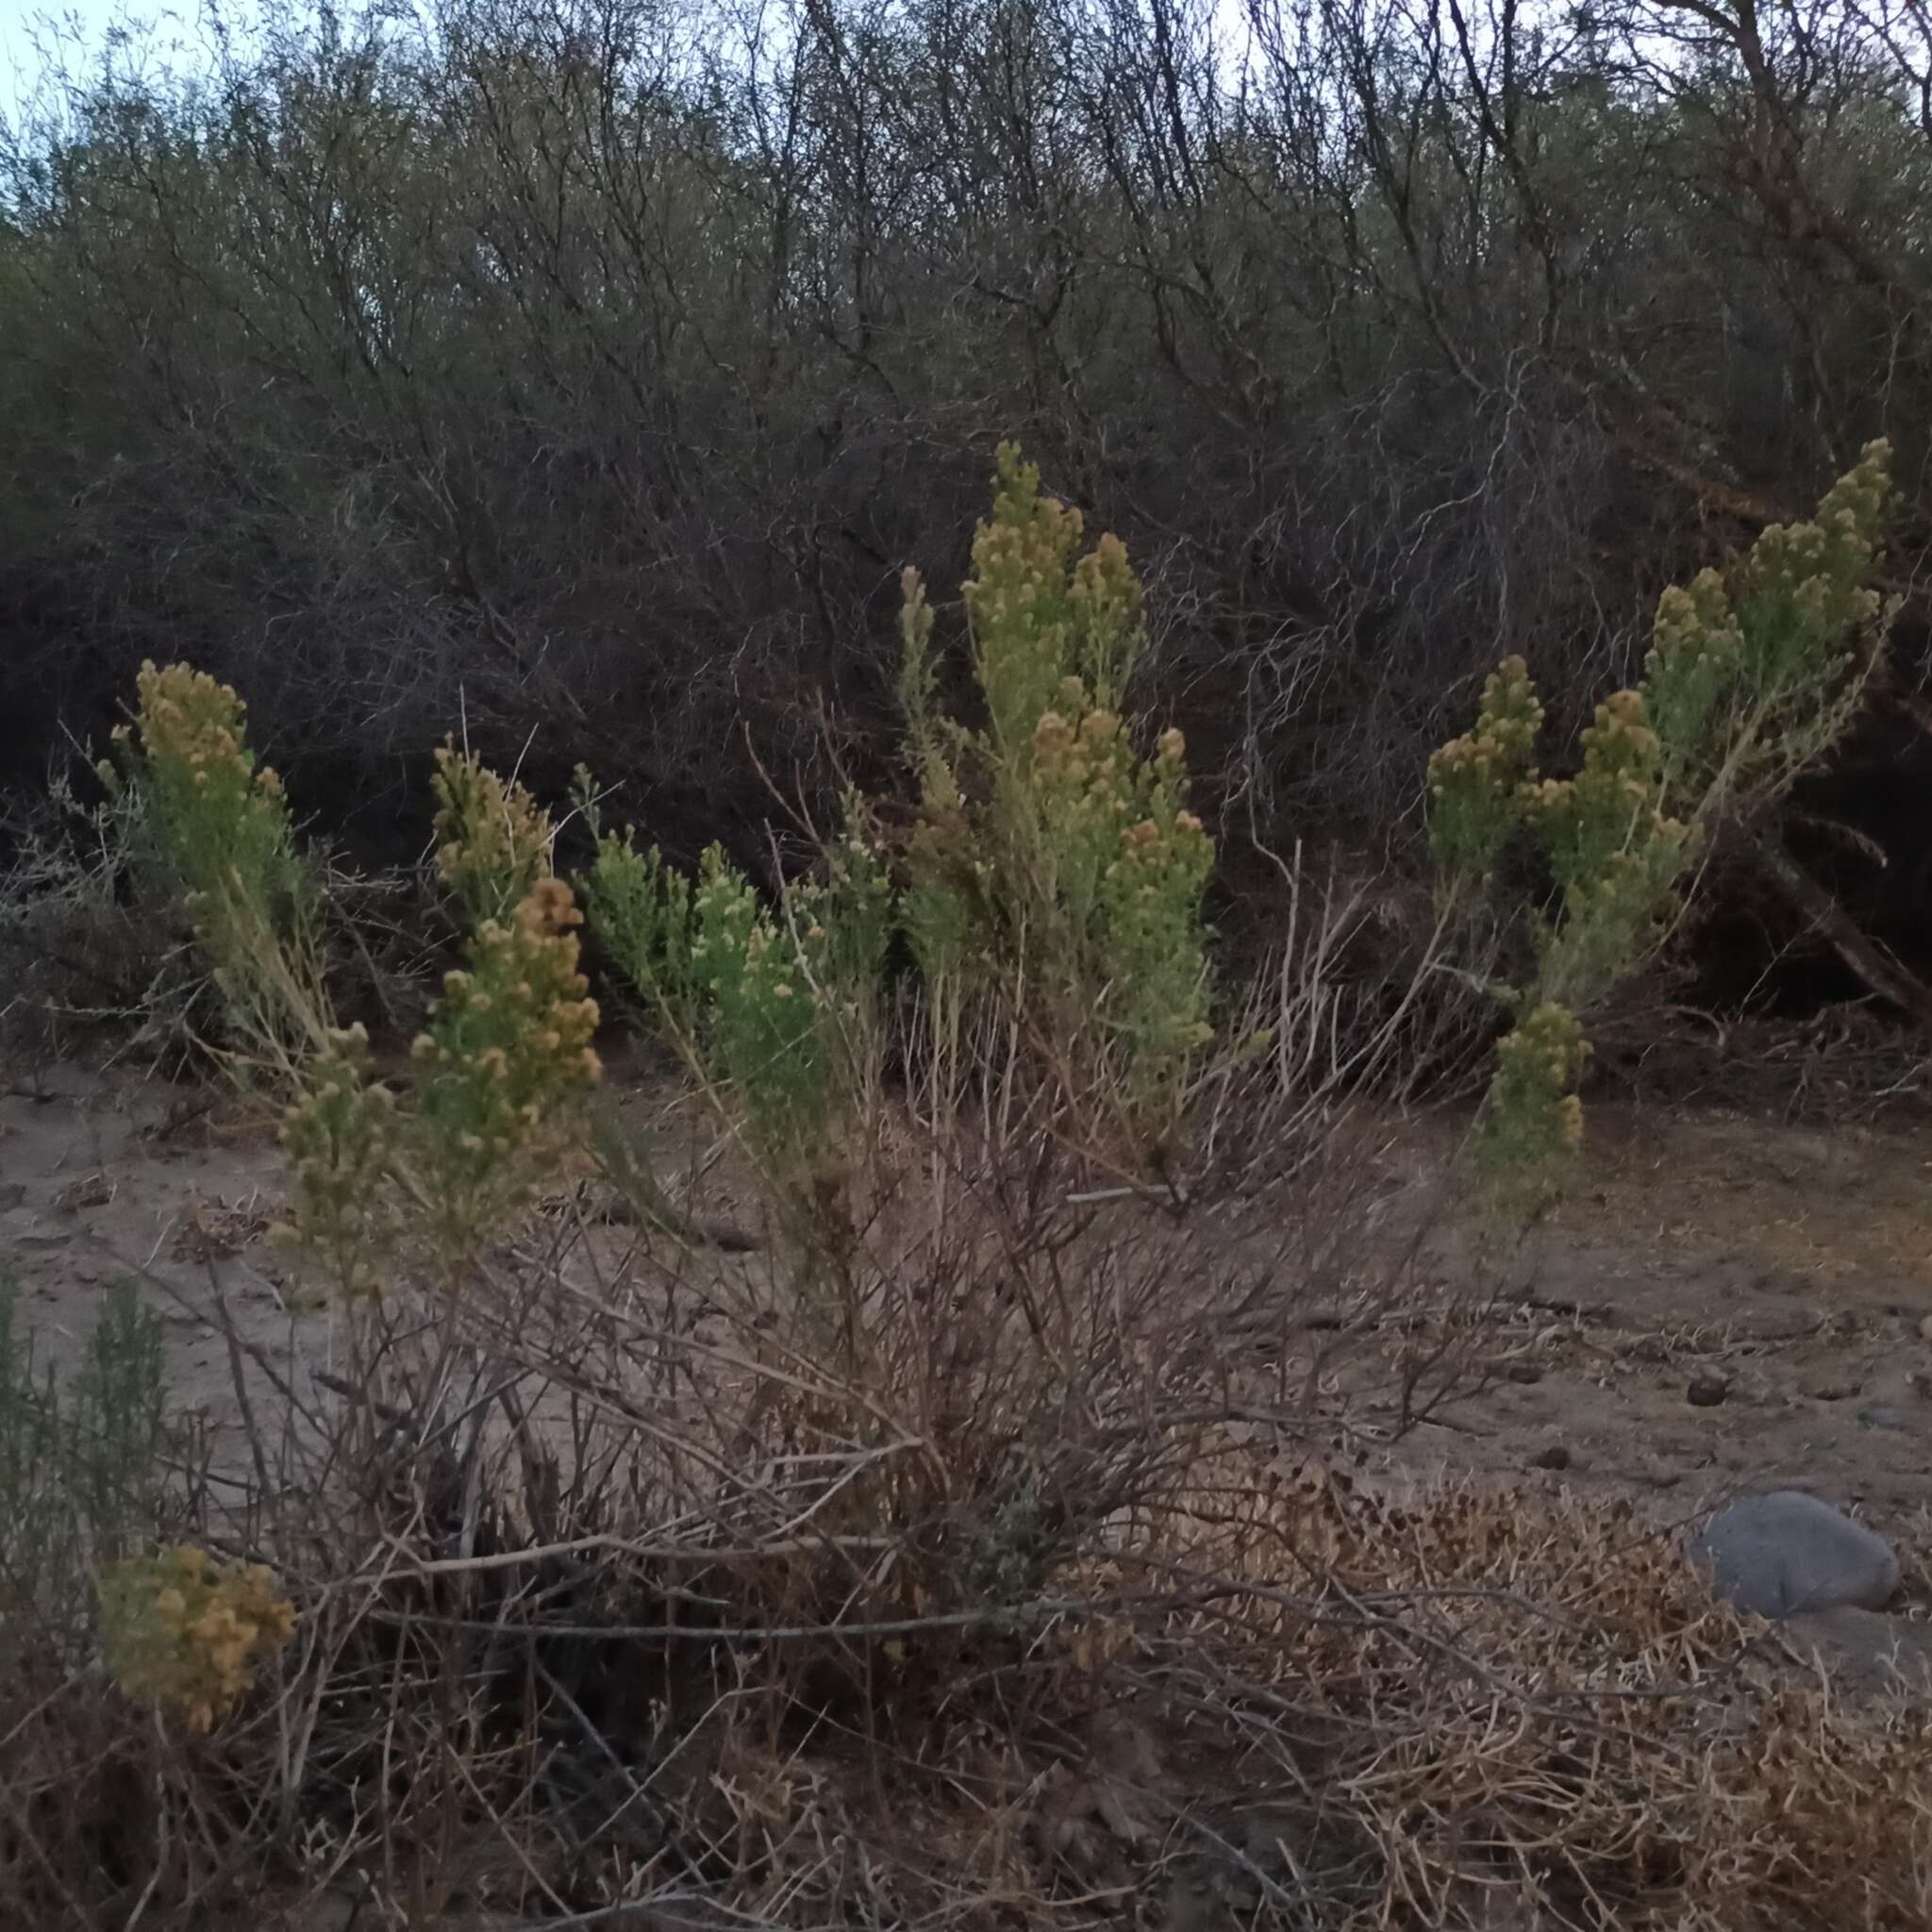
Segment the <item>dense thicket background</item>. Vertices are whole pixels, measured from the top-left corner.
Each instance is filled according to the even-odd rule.
[[[416,836],[427,747],[453,725],[556,789],[583,758],[675,853],[720,836],[755,860],[773,784],[818,791],[826,718],[864,773],[888,739],[900,568],[956,586],[1000,437],[1019,437],[1058,491],[1124,536],[1152,591],[1155,697],[1182,720],[1228,835],[1398,852],[1414,828],[1426,750],[1465,721],[1478,675],[1507,651],[1528,657],[1567,732],[1639,664],[1658,588],[1811,503],[1873,434],[1893,439],[1907,508],[1889,574],[1908,600],[1892,675],[1863,737],[1786,828],[1795,849],[1866,925],[1926,964],[1932,898],[1920,568],[1932,543],[1932,76],[1926,0],[1617,0],[1572,8],[1485,0],[446,0],[428,20],[267,12],[231,38],[213,15],[207,72],[50,63],[34,104],[0,141],[0,782],[36,788],[67,733],[99,733],[142,657],[187,657],[235,680],[301,806],[365,852],[395,852]],[[1743,894],[1724,942],[1752,972],[1798,917]]]

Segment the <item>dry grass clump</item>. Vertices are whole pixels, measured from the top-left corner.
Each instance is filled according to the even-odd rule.
[[[1847,1710],[1825,1687],[1776,1674],[1751,1622],[1714,1603],[1669,1538],[1638,1523],[1627,1506],[1510,1491],[1435,1491],[1398,1504],[1366,1495],[1319,1465],[1257,1464],[1243,1449],[1224,1484],[1201,1497],[1167,1558],[1212,1610],[1194,1609],[1124,1671],[1157,1700],[1183,1686],[1191,1723],[1223,1724],[1251,1802],[1297,1820],[1305,1843],[1325,1849],[1333,1892],[1318,1924],[1357,1926],[1477,1925],[1504,1900],[1545,1925],[1745,1928],[1832,1924],[1902,1928],[1923,1923],[1932,1897],[1932,1808],[1912,1768],[1928,1737],[1923,1709]]]

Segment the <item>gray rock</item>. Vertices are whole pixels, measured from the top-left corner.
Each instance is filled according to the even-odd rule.
[[[1900,1574],[1897,1558],[1884,1539],[1821,1500],[1798,1491],[1777,1491],[1739,1500],[1713,1517],[1690,1541],[1690,1558],[1709,1574],[1715,1593],[1739,1607],[1776,1621],[1800,1612],[1818,1612],[1846,1605],[1880,1610],[1898,1589]]]

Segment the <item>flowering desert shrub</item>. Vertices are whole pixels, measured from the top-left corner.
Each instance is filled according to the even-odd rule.
[[[1848,728],[1881,657],[1890,611],[1868,580],[1890,505],[1890,445],[1875,441],[1827,494],[1810,523],[1770,526],[1729,574],[1709,570],[1661,595],[1642,686],[1606,698],[1582,740],[1583,762],[1571,778],[1541,777],[1532,760],[1543,713],[1522,658],[1509,658],[1486,683],[1475,728],[1439,750],[1429,763],[1429,828],[1441,895],[1451,909],[1494,894],[1497,861],[1513,841],[1533,841],[1554,891],[1547,902],[1528,908],[1535,967],[1524,985],[1494,989],[1516,1014],[1482,1110],[1478,1153],[1496,1169],[1518,1169],[1579,1143],[1581,1108],[1569,1091],[1588,1059],[1578,1017],[1655,953],[1667,932],[1684,870],[1724,826],[1757,823]]]
[[[1030,1075],[1099,1131],[1145,1145],[1174,1129],[1193,1058],[1214,1038],[1203,894],[1214,860],[1211,841],[1186,803],[1185,742],[1172,728],[1143,756],[1124,712],[1126,690],[1144,643],[1140,590],[1121,543],[1108,536],[1082,555],[1080,513],[1041,494],[1038,471],[1002,446],[991,517],[979,526],[963,599],[987,727],[971,730],[938,708],[933,609],[915,573],[905,578],[900,690],[919,801],[911,828],[891,849],[861,800],[847,799],[844,829],[774,908],[714,848],[693,884],[625,833],[604,835],[582,886],[593,926],[626,975],[686,1049],[687,1059],[765,1154],[785,1158],[827,1142],[877,1076],[886,956],[894,931],[903,933],[922,973],[917,1006],[933,1094],[958,1102],[967,1038],[1001,1022],[1022,1040]]]
[[[410,1106],[372,1074],[364,1029],[338,1025],[323,970],[316,890],[294,840],[280,785],[247,747],[243,706],[231,689],[184,666],[144,670],[127,768],[160,855],[186,889],[197,930],[240,1032],[263,1050],[291,1094],[281,1129],[298,1184],[294,1217],[281,1231],[319,1260],[341,1288],[360,1293],[375,1285],[377,1256],[398,1229],[411,1225],[446,1260],[466,1256],[557,1166],[571,1105],[601,1072],[591,1042],[599,1016],[578,965],[579,912],[570,887],[550,874],[551,822],[526,791],[446,745],[438,756],[438,872],[469,925],[468,965],[451,972],[411,1054],[420,1074]]]
[[[1133,574],[1007,449],[963,602],[984,724],[945,715],[924,588],[906,580],[902,676],[913,794],[891,807],[851,796],[808,874],[765,895],[715,848],[690,878],[580,799],[596,848],[575,886],[554,875],[550,817],[526,791],[444,748],[437,869],[467,933],[401,1079],[383,1079],[362,1028],[340,1026],[317,980],[288,1055],[293,1237],[345,1294],[343,1369],[247,1489],[245,1534],[291,1583],[208,1554],[234,1541],[158,1524],[93,1558],[108,1676],[170,1722],[133,1725],[158,1804],[150,1871],[184,1856],[254,1874],[263,1842],[333,1898],[353,1872],[396,1924],[445,1917],[450,1887],[565,1919],[692,1901],[698,1877],[743,1918],[851,1915],[850,1871],[885,1873],[862,1914],[902,1924],[996,1899],[1069,1926],[1172,1865],[1198,1824],[1251,1847],[1253,1800],[1302,1868],[1248,1860],[1282,1909],[1339,1924],[1458,1924],[1472,1892],[1508,1886],[1576,1925],[1633,1900],[1689,1926],[1773,1922],[1797,1888],[1847,1909],[1919,1858],[1909,1740],[1853,1729],[1822,1708],[1718,1730],[1706,1687],[1734,1678],[1744,1637],[1671,1549],[1615,1514],[1521,1492],[1382,1500],[1290,1447],[1382,1369],[1298,1350],[1303,1290],[1400,1311],[1390,1367],[1398,1427],[1426,1411],[1427,1350],[1465,1326],[1397,1252],[1379,1281],[1372,1175],[1328,1084],[1308,1106],[1273,1058],[1219,1045],[1202,894],[1213,849],[1191,810],[1179,733],[1141,741],[1127,720],[1141,631]],[[1777,566],[1763,595],[1700,583],[1660,625],[1656,680],[1603,704],[1567,779],[1535,768],[1541,708],[1521,662],[1490,680],[1477,726],[1433,761],[1431,819],[1447,908],[1507,900],[1510,845],[1534,851],[1548,879],[1481,1122],[1485,1154],[1507,1172],[1577,1144],[1587,1005],[1645,949],[1715,805],[1760,796],[1829,701],[1758,706],[1738,683],[1758,613],[1876,615]],[[751,1152],[761,1237],[730,1246],[664,1194],[609,1114],[583,1105],[600,1072],[579,941],[586,924],[679,1049],[726,1134]],[[1096,1781],[1116,1714],[1180,1759],[1150,1825],[1097,1874],[1085,1824],[1134,1791],[1072,1783],[1070,1744],[1089,1732]],[[184,873],[262,834],[239,710],[181,674],[225,772],[190,798]],[[916,1857],[842,1859],[826,1893],[822,1845],[862,1815],[847,1770],[896,1764],[892,1804]],[[1816,1769],[1871,1783],[1853,1856],[1803,1806]],[[634,1778],[620,1674],[648,1686],[651,1777]],[[40,1746],[75,1791],[99,1776],[54,1716]],[[596,1157],[626,1213],[557,1186]],[[221,1724],[273,1666],[281,1695],[260,1723]],[[1188,1164],[1157,1189],[1144,1171],[1186,1128]],[[878,1104],[889,1047],[909,1072],[905,1105]],[[509,1856],[477,1878],[484,1820]],[[1315,1790],[1320,1812],[1288,1821],[1276,1801]],[[887,972],[895,944],[919,967],[909,990]]]
[[[1213,844],[1186,802],[1185,741],[1177,729],[1163,731],[1151,758],[1138,751],[1123,706],[1145,641],[1140,588],[1120,541],[1107,535],[1082,556],[1080,513],[1041,495],[1038,470],[1002,445],[992,514],[975,535],[973,575],[961,590],[989,725],[977,733],[938,714],[933,698],[933,613],[916,575],[906,579],[902,690],[920,792],[920,819],[908,849],[908,927],[949,1052],[956,1017],[989,998],[1028,1030],[1071,1093],[1112,1104],[1139,1138],[1158,1138],[1176,1124],[1191,1059],[1214,1037],[1203,894],[1213,864]]]

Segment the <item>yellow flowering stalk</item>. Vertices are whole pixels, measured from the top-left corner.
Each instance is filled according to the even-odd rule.
[[[333,1033],[308,1072],[304,1094],[285,1111],[280,1139],[295,1169],[299,1206],[295,1221],[276,1234],[294,1240],[319,1257],[346,1294],[369,1293],[375,1289],[375,1259],[392,1224],[387,1185],[399,1142],[399,1126],[393,1091],[369,1076],[367,1033],[360,1024]]]
[[[1654,624],[1652,647],[1646,658],[1645,692],[1660,742],[1669,742],[1675,778],[1690,783],[1715,775],[1712,754],[1728,733],[1730,708],[1736,697],[1743,662],[1744,638],[1722,574],[1706,568],[1687,586],[1670,586],[1661,595]]]
[[[138,737],[155,808],[174,858],[193,891],[218,896],[232,872],[261,877],[290,855],[291,839],[280,780],[271,768],[258,766],[245,741],[244,705],[231,687],[180,663],[159,670],[149,660],[138,675]],[[124,725],[116,735],[125,742],[129,734]]]
[[[451,741],[437,749],[433,788],[440,807],[435,821],[438,869],[445,886],[464,909],[473,926],[488,920],[503,921],[550,872],[555,829],[547,813],[519,781],[505,780]]]
[[[100,1577],[104,1647],[109,1673],[125,1696],[151,1701],[179,1716],[192,1732],[206,1733],[251,1689],[258,1664],[289,1640],[296,1624],[294,1607],[276,1593],[271,1573],[261,1566],[218,1564],[202,1549],[187,1546],[117,1563]]]
[[[1477,722],[1473,731],[1449,741],[1431,756],[1428,770],[1428,828],[1440,881],[1452,892],[1474,881],[1488,883],[1502,846],[1521,823],[1524,787],[1537,778],[1532,758],[1545,714],[1521,656],[1511,656],[1488,676],[1483,689]]]
[[[1185,808],[1185,741],[1175,727],[1162,733],[1153,761],[1136,756],[1122,720],[1107,709],[1087,709],[1075,725],[1053,711],[1041,718],[1034,733],[1033,795],[1039,816],[1041,884],[1063,914],[1070,937],[1068,998],[1082,1002],[1099,1034],[1124,1046],[1131,1078],[1158,1086],[1183,1058],[1211,1039],[1200,904],[1213,863],[1213,847],[1199,818]],[[1088,698],[1071,678],[1061,693],[1075,713]]]
[[[1587,1066],[1591,1051],[1577,1017],[1563,1006],[1544,1001],[1529,1011],[1499,1044],[1496,1072],[1480,1110],[1476,1146],[1479,1161],[1491,1172],[1507,1175],[1533,1175],[1553,1158],[1574,1154],[1581,1144],[1583,1129],[1582,1103],[1574,1091]]]
[[[1002,444],[997,453],[993,513],[974,533],[974,575],[962,588],[975,649],[975,668],[991,714],[993,745],[1007,759],[1021,759],[1034,729],[1068,675],[1078,676],[1099,708],[1118,708],[1143,641],[1141,590],[1118,538],[1105,535],[1089,554],[1074,560],[1084,530],[1080,512],[1041,494],[1038,466],[1025,463],[1013,444]]]
[[[1664,750],[1666,780],[1687,812],[1706,818],[1719,811],[1749,813],[1780,794],[1847,729],[1881,660],[1892,609],[1868,581],[1894,500],[1889,442],[1868,443],[1857,465],[1832,487],[1808,523],[1769,525],[1729,576],[1707,569],[1687,588],[1670,588],[1660,599],[1643,686]]]
[[[137,678],[139,707],[134,727],[118,727],[115,741],[126,748],[136,795],[162,862],[184,888],[186,904],[233,1021],[249,1043],[289,1072],[291,1053],[317,1043],[328,1022],[318,934],[320,901],[296,848],[281,782],[273,769],[259,765],[246,742],[245,706],[231,687],[180,663],[161,669],[147,661]]]
[[[1541,990],[1547,997],[1587,1003],[1650,952],[1691,842],[1690,828],[1663,811],[1660,738],[1647,724],[1643,692],[1627,690],[1614,694],[1596,708],[1595,722],[1583,733],[1584,762],[1574,778],[1526,784],[1524,815],[1539,833],[1563,899],[1561,920],[1544,933]]]
[[[922,792],[920,820],[908,843],[907,928],[925,977],[939,1063],[952,1054],[965,1002],[995,990],[1071,1070],[1114,1092],[1141,1132],[1158,1136],[1172,1126],[1191,1056],[1212,1037],[1203,897],[1213,861],[1212,842],[1186,802],[1185,746],[1178,730],[1164,733],[1151,759],[1137,751],[1122,711],[1127,687],[1145,644],[1141,591],[1122,544],[1109,535],[1079,557],[1080,514],[1041,494],[1039,471],[1006,444],[1000,448],[992,515],[975,533],[973,577],[961,588],[991,726],[983,736],[933,720],[930,666],[931,610],[916,574],[905,578],[902,683]]]
[[[450,972],[429,1026],[411,1045],[423,1079],[415,1115],[421,1143],[422,1180],[448,1255],[468,1252],[505,1214],[526,1203],[555,1143],[553,1130],[573,1102],[601,1077],[601,1065],[591,1044],[600,1015],[578,966],[577,927],[584,922],[569,885],[553,877],[540,880],[506,923],[486,920],[472,938],[469,969]]]

